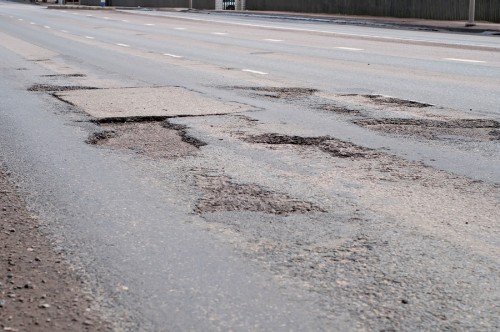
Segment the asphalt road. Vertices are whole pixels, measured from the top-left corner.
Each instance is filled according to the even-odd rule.
[[[135,330],[349,330],[398,329],[404,330],[461,329],[494,330],[499,328],[498,314],[500,146],[498,140],[500,81],[500,37],[385,29],[212,14],[138,11],[110,11],[56,10],[1,1],[0,160],[22,188],[30,207],[43,220],[46,231],[90,284],[96,301],[119,328]],[[180,150],[176,158],[155,151],[165,144],[146,134],[156,130],[154,122],[124,130],[119,124],[97,125],[85,112],[85,96],[54,92],[42,86],[88,86],[101,89],[105,97],[87,97],[107,111],[119,104],[110,98],[126,98],[127,88],[180,87],[226,105],[245,105],[245,113],[203,116],[186,106],[184,117],[170,120],[207,145],[192,150],[177,140],[170,149]],[[112,150],[85,143],[89,136],[104,129],[129,139],[110,142]],[[156,107],[155,99],[138,96],[136,102],[146,113]],[[105,98],[106,88],[113,88],[116,93]],[[317,137],[306,143],[297,138]],[[410,130],[402,122],[413,120]]]

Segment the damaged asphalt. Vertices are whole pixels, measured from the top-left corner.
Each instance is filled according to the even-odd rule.
[[[42,62],[28,62],[18,55],[0,48],[6,64],[0,68],[5,79],[0,80],[0,143],[0,167],[9,170],[8,180],[17,185],[16,189],[46,240],[45,248],[55,249],[69,280],[82,280],[82,287],[64,287],[71,294],[86,294],[79,309],[92,309],[79,322],[89,330],[111,329],[116,330],[215,330],[324,331],[497,330],[499,294],[498,228],[500,177],[498,170],[498,118],[421,100],[383,95],[378,90],[352,86],[342,91],[211,66],[205,63],[175,63],[153,54],[132,53],[140,66],[130,66],[128,49],[118,52],[112,47],[102,50],[92,45],[79,51],[92,58],[103,51],[102,65],[60,55]],[[37,309],[57,309],[56,291]],[[3,307],[11,300],[0,298]]]

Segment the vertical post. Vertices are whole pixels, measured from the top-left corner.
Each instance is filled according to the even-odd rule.
[[[189,0],[189,9],[193,9],[193,0]]]
[[[466,24],[466,26],[475,26],[475,0],[469,0],[469,16],[468,21]]]

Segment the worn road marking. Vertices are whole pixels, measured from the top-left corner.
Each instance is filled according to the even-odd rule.
[[[281,42],[284,40],[274,39],[263,39],[264,41],[275,42]]]
[[[146,24],[144,25],[146,26],[153,26],[156,24],[148,23]]]
[[[126,20],[122,20],[122,22],[128,23],[130,21]]]
[[[29,23],[32,25],[36,25],[36,23],[32,22]]]
[[[266,75],[269,73],[258,71],[257,71],[249,69],[244,69],[241,71],[246,72],[262,75]]]
[[[227,33],[221,32],[212,32],[212,34],[217,35],[227,35]]]
[[[130,45],[119,43],[116,44],[116,45],[124,47],[130,47]]]
[[[93,17],[93,15],[88,14],[85,16],[89,17]]]
[[[175,58],[182,58],[182,56],[172,54],[166,53],[163,54],[163,55]]]
[[[51,28],[50,26],[44,26],[44,28],[48,29],[52,29]]]
[[[69,32],[65,30],[61,30],[61,32],[66,33],[67,33]]]
[[[344,50],[357,51],[361,51],[364,50],[359,48],[343,47],[336,47],[334,48]]]
[[[24,21],[24,20],[20,18],[20,19],[17,20],[19,21]]]
[[[85,36],[85,38],[90,39],[96,39],[94,37],[90,36]]]
[[[107,20],[111,19],[108,17],[103,17],[103,19]]]
[[[186,30],[186,28],[185,28],[177,27],[179,28],[175,28],[175,30]]]
[[[478,63],[485,63],[486,61],[473,60],[467,59],[451,58],[444,58],[444,60],[453,61],[461,62]]]

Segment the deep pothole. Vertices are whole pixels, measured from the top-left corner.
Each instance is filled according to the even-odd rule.
[[[61,85],[39,84],[35,84],[33,85],[27,89],[28,91],[45,92],[57,92],[61,91],[82,90],[94,90],[99,88],[88,86],[79,86],[65,85],[61,86]]]
[[[391,134],[415,136],[431,140],[444,139],[469,139],[483,141],[491,141],[500,140],[500,122],[488,119],[466,119],[444,120],[414,119],[388,118],[384,119],[366,119],[354,121],[355,124],[369,129]]]
[[[294,136],[271,133],[267,134],[255,135],[244,137],[243,140],[247,142],[252,143],[275,145],[288,145],[311,146],[316,147],[334,157],[343,158],[372,158],[378,156],[378,153],[373,150],[348,142],[336,139],[329,136],[310,137]]]
[[[140,122],[135,121],[131,122],[104,123],[100,124],[101,131],[91,134],[87,140],[87,143],[95,145],[131,151],[155,159],[173,159],[193,155],[198,151],[199,147],[206,145],[204,142],[187,134],[185,126],[173,124],[167,121],[156,121]]]
[[[362,95],[362,97],[369,99],[372,103],[380,105],[387,105],[400,106],[414,108],[426,108],[434,105],[430,104],[410,100],[400,99],[398,98],[373,94],[375,95]]]
[[[300,99],[308,97],[312,95],[319,90],[311,88],[291,87],[263,87],[241,86],[230,86],[224,88],[231,90],[238,90],[249,91],[255,96],[265,97],[275,99],[280,99],[289,100]]]
[[[205,175],[197,177],[197,184],[202,190],[203,194],[197,203],[196,212],[200,214],[217,212],[240,211],[244,211],[259,212],[278,215],[303,214],[315,212],[325,212],[324,210],[310,202],[290,197],[288,194],[276,192],[262,187],[256,184],[248,183],[243,184],[233,182],[231,178],[224,176],[210,176]]]

